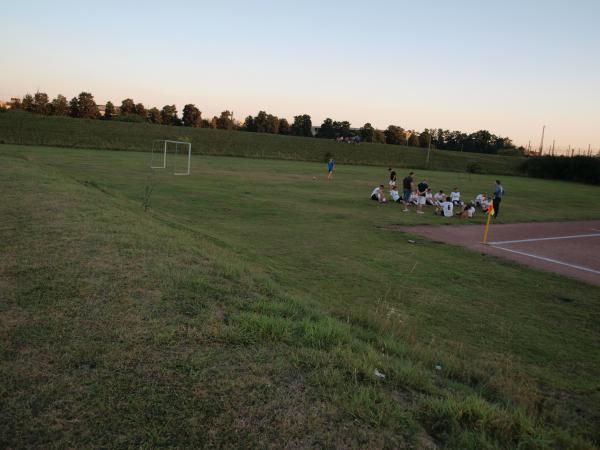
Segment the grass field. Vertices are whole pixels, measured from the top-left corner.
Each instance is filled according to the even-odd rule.
[[[374,185],[385,181],[386,168],[339,165],[334,182],[326,182],[322,163],[193,156],[192,177],[177,177],[147,169],[149,154],[2,145],[0,149],[0,294],[0,446],[11,448],[152,448],[159,447],[282,448],[598,448],[600,408],[600,289],[568,278],[537,271],[455,247],[429,242],[408,243],[408,236],[392,231],[394,224],[455,223],[459,221],[403,212],[395,205],[379,205],[367,199]],[[600,194],[598,187],[516,177],[501,177],[507,191],[500,222],[600,218],[592,200]],[[492,187],[495,176],[419,171],[416,176],[428,176],[434,189],[458,187],[466,198]],[[141,200],[148,185],[153,186],[148,213],[144,213]]]
[[[357,146],[321,139],[204,129],[109,121],[72,119],[68,117],[49,117],[18,111],[0,112],[0,144],[52,145],[62,147],[119,150],[150,151],[152,139],[164,139],[187,140],[193,143],[193,151],[199,154],[310,161],[322,162],[333,155],[339,163],[377,165],[391,165],[397,167],[425,168],[439,170],[465,172],[468,163],[478,163],[483,173],[519,175],[524,158],[445,151],[435,151],[431,154],[430,163],[426,163],[426,150],[410,147],[364,143]]]

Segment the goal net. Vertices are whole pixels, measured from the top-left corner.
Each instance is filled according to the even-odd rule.
[[[189,175],[191,166],[191,143],[187,142],[167,140],[157,140],[152,142],[152,156],[150,168],[154,169],[168,169],[173,170],[173,175]]]

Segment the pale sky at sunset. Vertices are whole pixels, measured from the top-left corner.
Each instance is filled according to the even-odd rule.
[[[1,51],[0,100],[41,90],[53,97],[60,92],[69,98],[84,90],[93,93],[98,104],[111,100],[117,105],[127,96],[149,107],[175,103],[180,111],[185,103],[195,103],[206,117],[233,109],[237,120],[261,110],[290,119],[301,113],[310,114],[317,125],[326,117],[350,121],[356,128],[368,122],[381,129],[391,124],[418,130],[428,127],[474,131],[485,128],[498,135],[511,137],[517,145],[538,146],[542,125],[547,125],[546,145],[555,140],[558,147],[600,148],[600,1],[381,1],[161,1],[1,1],[0,41]]]

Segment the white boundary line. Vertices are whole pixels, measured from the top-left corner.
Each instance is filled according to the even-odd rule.
[[[493,248],[498,248],[498,249],[526,256],[561,265],[567,266],[573,268],[600,275],[600,271],[589,268],[568,263],[561,261],[532,254],[525,252],[505,248],[494,245]],[[522,241],[509,241],[512,242],[524,242]]]
[[[516,240],[504,241],[489,242],[489,245],[497,245],[517,243],[531,242],[551,240],[568,239],[580,238],[593,237],[600,237],[600,233],[595,233],[593,234],[573,235],[565,236],[561,236],[541,238],[536,238]]]

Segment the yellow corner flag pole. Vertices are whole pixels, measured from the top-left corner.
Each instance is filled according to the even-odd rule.
[[[483,243],[487,245],[487,241],[490,224],[491,218],[494,213],[494,210],[493,205],[490,205],[487,212],[488,214],[487,220],[484,233],[483,239]]]

